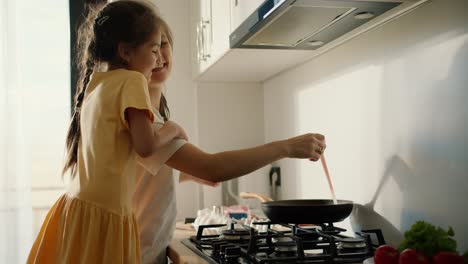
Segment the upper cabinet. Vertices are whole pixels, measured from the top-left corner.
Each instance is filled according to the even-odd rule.
[[[240,24],[258,8],[264,1],[265,0],[230,0],[231,20],[231,32],[235,30]]]
[[[230,20],[230,0],[191,0],[191,32],[192,66],[192,72],[195,79],[223,55],[229,48]]]
[[[219,59],[230,47],[229,42],[230,28],[230,0],[204,0],[211,2],[212,33],[211,50],[212,57],[214,61]]]
[[[411,11],[429,0],[338,0],[334,1],[324,0],[191,0],[191,41],[193,78],[199,81],[208,82],[262,82],[278,74],[316,57],[342,44],[359,35]],[[234,31],[233,37],[244,38],[248,45],[237,48],[230,48],[230,36]],[[309,49],[283,49],[267,47],[275,45],[291,46],[305,45]],[[386,11],[381,11],[388,5],[396,6]],[[328,2],[332,2],[336,5],[331,9]]]

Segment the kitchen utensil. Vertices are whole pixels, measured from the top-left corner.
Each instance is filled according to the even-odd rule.
[[[353,202],[346,200],[337,200],[337,204],[334,204],[333,200],[317,199],[307,199],[285,200],[272,201],[271,199],[261,194],[241,192],[240,195],[241,198],[257,198],[262,202],[261,206],[264,213],[272,222],[277,223],[311,224],[315,224],[339,222],[348,217],[353,208]]]
[[[324,170],[324,172],[327,178],[328,183],[332,196],[335,205],[336,203],[337,205],[337,201],[335,193],[331,179],[326,161],[324,154],[322,154],[321,158],[320,158],[322,166]]]
[[[238,195],[242,198],[245,199],[257,199],[261,201],[262,203],[265,202],[269,202],[273,201],[273,199],[265,195],[257,193],[251,192],[242,192]]]

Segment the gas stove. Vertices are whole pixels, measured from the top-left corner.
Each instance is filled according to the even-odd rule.
[[[305,227],[296,225],[282,224],[274,224],[270,222],[256,222],[249,226],[237,223],[213,225],[200,225],[196,235],[181,242],[210,263],[257,263],[261,264],[272,263],[359,263],[374,255],[374,251],[378,246],[386,244],[380,229],[364,230],[355,233],[355,236],[347,236],[343,234],[346,230],[335,226],[331,223]],[[224,228],[220,235],[203,235],[206,228]],[[281,226],[281,229],[273,229],[272,226]],[[262,226],[265,228],[255,228],[251,226]]]

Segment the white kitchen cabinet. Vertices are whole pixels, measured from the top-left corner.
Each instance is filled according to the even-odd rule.
[[[190,23],[191,27],[190,31],[191,33],[192,67],[192,72],[194,77],[206,69],[208,65],[208,56],[206,53],[207,45],[205,36],[209,35],[209,29],[208,25],[209,21],[207,17],[209,13],[207,11],[206,4],[207,0],[191,0],[190,3],[191,16]]]
[[[196,78],[221,57],[226,52],[229,50],[230,18],[230,0],[191,0],[191,25],[192,69],[193,77]]]
[[[202,50],[204,60],[200,61],[195,57],[193,61],[194,66],[193,77],[200,82],[263,82],[282,72],[297,66],[323,54],[362,34],[414,10],[429,0],[398,0],[402,4],[376,18],[370,23],[366,23],[339,37],[319,48],[312,50],[253,49],[243,48],[230,48],[229,41],[229,35],[259,7],[266,1],[263,0],[191,0],[195,19],[193,26],[194,43],[198,42],[205,45],[198,45],[206,48]],[[197,30],[204,36],[197,35],[196,30],[203,12],[208,13],[205,19],[210,22],[201,30]],[[195,54],[200,54],[200,49],[193,43],[192,48]],[[207,7],[208,6],[209,12],[199,6]]]
[[[233,31],[248,17],[265,1],[263,0],[230,0],[231,12],[231,26],[230,31],[232,32]]]
[[[212,61],[218,60],[222,55],[228,51],[230,47],[229,43],[230,27],[230,0],[209,0],[212,2],[211,9],[212,12],[211,15],[213,23],[212,24],[212,34],[213,40],[211,44],[211,55]]]

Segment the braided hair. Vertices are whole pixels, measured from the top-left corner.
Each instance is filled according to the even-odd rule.
[[[110,65],[115,65],[121,67],[126,67],[127,62],[118,55],[118,44],[122,42],[130,44],[133,47],[137,47],[147,41],[153,33],[160,29],[163,20],[157,15],[155,8],[148,3],[134,0],[122,0],[109,3],[104,5],[87,5],[88,15],[78,29],[77,60],[77,64],[79,72],[79,76],[76,93],[74,99],[75,104],[66,140],[66,158],[62,173],[64,174],[70,169],[72,177],[75,175],[78,156],[78,149],[81,132],[80,127],[80,118],[81,108],[85,99],[86,91],[90,78],[94,70]]]

